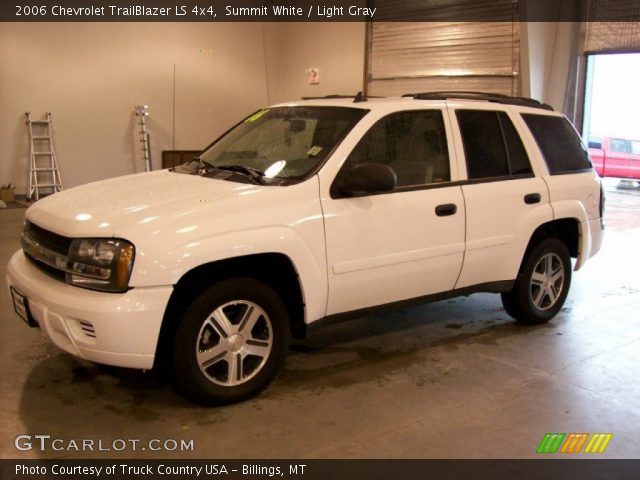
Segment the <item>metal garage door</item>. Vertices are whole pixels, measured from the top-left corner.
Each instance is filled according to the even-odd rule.
[[[490,9],[502,21],[484,22],[373,22],[367,26],[367,68],[366,85],[368,94],[387,96],[423,91],[446,90],[464,90],[483,91],[515,95],[519,94],[519,25],[517,21],[517,2],[510,0],[494,1],[475,1],[473,7]],[[426,5],[420,6],[419,18],[456,18],[455,9],[461,9],[462,1],[447,2],[447,11],[443,11],[442,3],[437,7]],[[412,3],[413,14],[417,7]]]
[[[589,5],[589,10],[587,16],[588,22],[584,24],[584,52],[589,53],[624,52],[640,52],[640,24],[637,20],[640,15],[640,2],[636,0],[592,0]]]

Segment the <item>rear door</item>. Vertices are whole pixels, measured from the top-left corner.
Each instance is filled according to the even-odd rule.
[[[552,218],[547,187],[540,177],[536,176],[525,147],[514,124],[522,121],[517,117],[492,105],[464,106],[450,103],[450,120],[457,128],[453,129],[457,136],[456,148],[460,159],[459,169],[465,172],[466,180],[462,186],[466,210],[466,249],[463,269],[455,288],[515,279],[529,238],[537,226]]]

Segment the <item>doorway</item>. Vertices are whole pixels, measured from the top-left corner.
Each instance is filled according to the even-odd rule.
[[[594,166],[600,175],[606,178],[605,183],[608,188],[636,190],[640,187],[640,122],[637,117],[640,110],[640,88],[637,83],[640,76],[640,53],[621,53],[617,54],[596,54],[587,56],[583,129],[583,138],[589,147]]]
[[[587,55],[587,71],[583,131],[586,140],[592,135],[619,136],[625,138],[640,140],[640,122],[637,117],[640,110],[640,87],[638,83],[640,76],[640,53],[627,53],[623,54],[605,54]]]

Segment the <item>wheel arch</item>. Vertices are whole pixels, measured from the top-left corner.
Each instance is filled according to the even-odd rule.
[[[249,277],[263,282],[273,288],[285,304],[289,318],[291,336],[295,338],[303,338],[306,331],[304,297],[299,275],[291,259],[282,253],[261,253],[210,262],[196,267],[184,274],[175,285],[164,314],[156,352],[155,366],[161,366],[168,357],[177,326],[184,312],[194,299],[215,282],[236,277]]]
[[[532,234],[525,250],[519,271],[520,271],[532,249],[541,241],[547,238],[555,237],[562,241],[566,246],[571,257],[576,258],[580,257],[581,250],[580,245],[582,236],[581,229],[581,222],[576,218],[562,218],[549,221],[537,227]]]

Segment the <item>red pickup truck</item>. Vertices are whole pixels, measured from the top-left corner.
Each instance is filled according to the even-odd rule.
[[[603,177],[613,177],[629,179],[640,180],[640,140],[634,140],[606,137],[591,137],[588,142],[589,152],[595,170]]]

